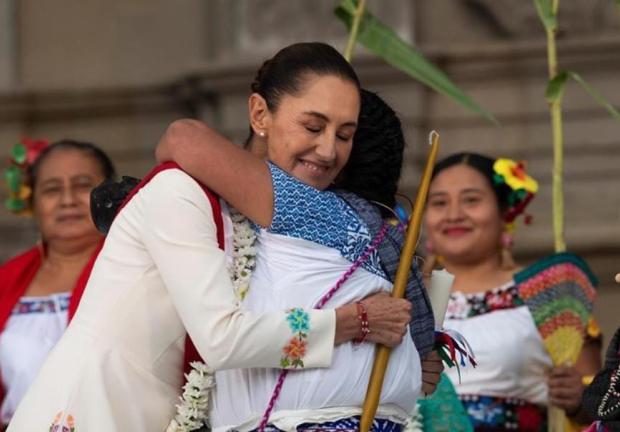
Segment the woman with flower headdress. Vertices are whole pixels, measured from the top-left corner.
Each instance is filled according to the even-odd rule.
[[[18,404],[33,380],[47,355],[59,339],[76,309],[78,296],[71,296],[82,279],[88,277],[94,256],[100,247],[102,238],[90,218],[90,192],[97,184],[114,177],[115,171],[111,161],[103,151],[89,143],[65,140],[48,145],[46,141],[25,139],[14,147],[12,164],[5,173],[10,194],[5,206],[15,214],[32,214],[39,228],[41,243],[0,266],[0,374],[2,382],[0,397],[0,423],[8,424]]]
[[[436,165],[430,187],[425,221],[428,254],[425,271],[430,271],[438,262],[456,277],[446,316],[445,327],[462,333],[469,340],[478,362],[478,367],[458,376],[453,370],[448,373],[476,430],[490,431],[512,429],[527,431],[545,430],[547,404],[563,409],[571,419],[585,421],[580,403],[586,377],[594,374],[600,366],[600,342],[593,326],[578,360],[574,366],[552,367],[552,361],[543,341],[546,335],[534,318],[541,318],[536,304],[527,297],[526,285],[536,281],[540,293],[549,285],[548,275],[560,275],[551,282],[584,293],[584,304],[591,304],[596,281],[585,263],[573,254],[561,254],[546,258],[526,268],[515,264],[511,252],[516,218],[524,214],[526,223],[531,219],[524,211],[537,192],[538,184],[526,173],[524,164],[507,159],[494,159],[474,153],[461,153],[447,157]]]

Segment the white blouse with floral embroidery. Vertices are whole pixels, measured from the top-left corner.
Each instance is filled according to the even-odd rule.
[[[550,368],[552,364],[528,307],[522,304],[518,296],[515,283],[511,281],[495,289],[475,294],[453,293],[450,298],[444,327],[458,331],[466,337],[475,354],[479,366],[461,370],[460,379],[457,371],[453,368],[445,371],[454,385],[458,394],[465,395],[480,395],[522,399],[531,403],[542,405],[547,403],[548,395],[545,374]]]

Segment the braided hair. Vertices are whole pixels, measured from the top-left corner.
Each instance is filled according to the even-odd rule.
[[[335,187],[352,192],[370,201],[376,201],[390,208],[395,205],[395,198],[402,167],[405,142],[400,121],[393,109],[375,93],[362,88],[361,93],[361,105],[358,126],[354,137],[352,149],[349,159],[335,183]]]

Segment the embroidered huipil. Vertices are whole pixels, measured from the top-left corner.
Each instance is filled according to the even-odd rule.
[[[328,191],[319,191],[293,178],[275,166],[270,164],[274,190],[275,205],[272,226],[259,232],[257,262],[243,308],[254,311],[289,309],[288,320],[292,339],[282,348],[282,363],[298,367],[288,375],[269,422],[282,430],[291,430],[297,425],[310,422],[326,422],[360,414],[374,357],[375,345],[367,342],[355,347],[351,342],[335,347],[332,365],[329,369],[304,370],[302,366],[305,334],[313,332],[313,325],[299,308],[308,310],[331,288],[365,250],[372,240],[365,225],[353,210],[339,197]],[[211,419],[214,432],[231,428],[244,432],[256,427],[272,393],[279,371],[275,369],[248,369],[217,372]],[[410,336],[406,334],[401,345],[393,351],[383,389],[379,416],[403,423],[413,408],[421,386],[420,359]],[[391,290],[391,283],[386,280],[380,266],[378,256],[375,252],[351,277],[324,307],[333,308],[361,299],[374,292]]]
[[[476,356],[478,367],[461,371],[460,381],[455,368],[445,370],[460,397],[475,427],[490,427],[515,429],[527,431],[538,430],[544,421],[544,407],[549,399],[545,373],[551,368],[551,360],[544,347],[543,342],[528,308],[519,296],[517,286],[511,281],[495,289],[476,294],[453,293],[450,298],[444,327],[458,331],[466,337]]]
[[[0,423],[8,424],[15,410],[32,382],[35,378],[45,359],[64,332],[67,325],[67,312],[71,295],[70,293],[60,293],[47,296],[27,297],[22,297],[15,306],[0,337],[0,358],[2,386],[7,390],[0,410]]]

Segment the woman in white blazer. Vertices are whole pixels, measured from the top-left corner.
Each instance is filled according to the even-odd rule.
[[[264,64],[255,79],[249,101],[251,132],[250,153],[229,142],[207,126],[197,121],[180,121],[170,127],[160,143],[158,157],[165,161],[171,157],[215,190],[258,225],[257,262],[243,306],[245,310],[264,311],[295,307],[309,308],[330,292],[327,307],[361,300],[371,292],[391,290],[392,285],[379,256],[370,246],[373,240],[369,222],[353,207],[330,187],[346,164],[353,146],[375,161],[367,173],[386,172],[385,188],[377,188],[376,178],[366,178],[366,187],[387,192],[379,200],[393,199],[402,161],[404,138],[391,138],[400,131],[400,123],[385,103],[364,104],[365,114],[360,119],[372,118],[378,121],[364,128],[377,128],[384,133],[373,134],[372,145],[364,146],[362,138],[353,140],[358,120],[357,105],[360,89],[347,62],[331,47],[317,43],[303,43],[286,47]],[[364,343],[363,334],[357,344],[345,344],[336,348],[330,369],[294,371],[288,374],[274,404],[280,371],[272,368],[218,371],[210,416],[212,430],[249,432],[265,425],[268,432],[319,430],[359,430],[359,416],[374,358],[374,345]],[[400,431],[413,411],[422,383],[418,346],[422,353],[425,345],[407,337],[393,352],[383,386],[379,408],[372,432]],[[323,56],[311,55],[317,51],[329,51]],[[434,325],[427,327],[432,341]],[[329,289],[334,286],[342,286],[335,294]],[[265,410],[268,406],[273,408],[269,416]],[[358,266],[363,255],[369,257]],[[321,58],[321,63],[307,60]],[[352,178],[346,170],[344,178]],[[389,117],[397,121],[384,122]],[[422,329],[415,334],[427,334]]]

